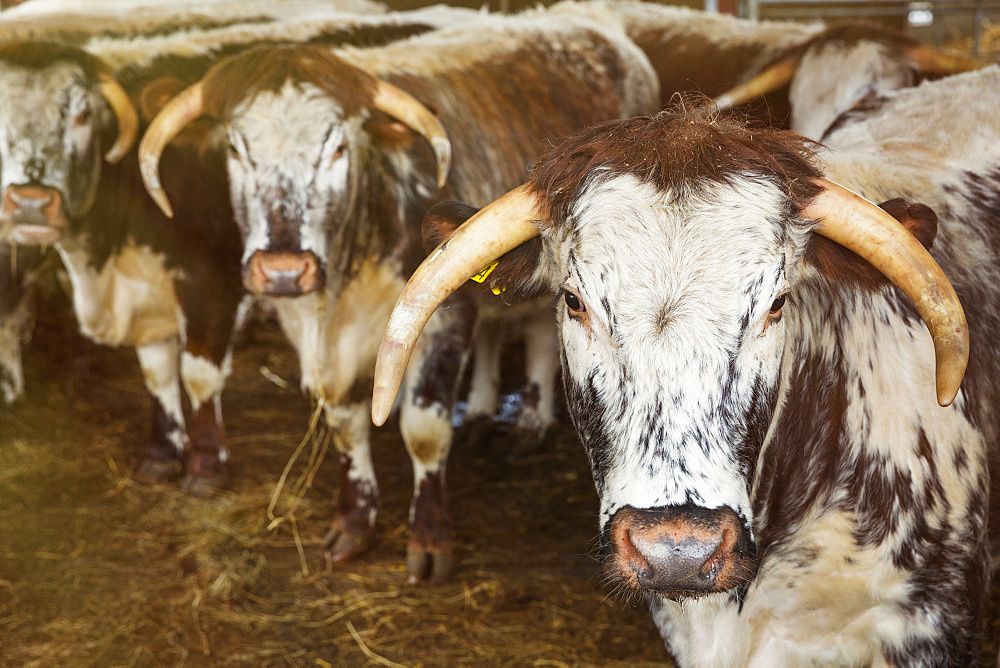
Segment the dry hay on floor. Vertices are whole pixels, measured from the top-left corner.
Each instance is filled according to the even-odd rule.
[[[147,444],[151,403],[144,391],[132,351],[96,347],[74,335],[64,322],[42,322],[28,351],[28,396],[19,406],[0,415],[0,665],[391,665],[494,664],[540,665],[663,664],[669,659],[643,605],[608,596],[592,554],[597,505],[586,460],[574,435],[565,429],[545,451],[512,463],[497,445],[456,446],[449,468],[457,560],[453,581],[439,587],[405,585],[406,516],[413,475],[395,427],[378,430],[373,444],[383,497],[382,540],[375,550],[356,564],[333,568],[321,558],[319,544],[331,519],[336,461],[329,453],[320,461],[322,440],[306,441],[269,516],[276,483],[306,429],[311,409],[297,391],[278,387],[261,370],[297,385],[294,357],[275,330],[252,336],[238,352],[225,404],[233,477],[232,488],[207,501],[189,498],[169,484],[145,484],[132,474]],[[303,484],[311,469],[316,474],[310,486]]]

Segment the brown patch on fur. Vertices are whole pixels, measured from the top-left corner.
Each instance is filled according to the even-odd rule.
[[[224,440],[223,426],[216,420],[214,401],[206,401],[199,408],[195,410],[189,425],[189,438],[190,446],[188,452],[186,469],[188,477],[215,480],[225,474],[225,464],[219,459]]]
[[[657,115],[602,123],[575,135],[554,149],[532,173],[534,189],[544,197],[552,225],[566,220],[575,201],[587,187],[611,177],[628,174],[665,192],[682,194],[703,189],[706,185],[731,184],[752,175],[771,180],[788,194],[790,213],[799,210],[818,194],[821,189],[811,180],[822,175],[809,161],[812,151],[810,140],[793,133],[749,126],[742,117],[732,114],[715,115],[706,108],[668,110]]]
[[[825,276],[834,281],[852,283],[868,290],[878,290],[888,282],[887,278],[868,262],[850,250],[820,235],[813,235],[809,246],[808,257]],[[905,227],[926,248],[930,249],[937,232],[937,214],[924,204],[907,201],[901,198],[896,198],[878,205],[885,211],[891,215]]]
[[[159,78],[146,85],[139,94],[140,113],[144,121],[150,122],[168,102],[185,88],[187,84],[175,77],[170,76]]]
[[[351,458],[345,454],[339,454],[340,470],[340,483],[336,503],[336,516],[333,527],[356,532],[361,532],[370,529],[369,519],[371,510],[377,508],[378,500],[369,485],[362,485],[350,479]]]
[[[427,552],[444,552],[452,549],[451,532],[452,521],[448,507],[443,475],[439,472],[427,473],[419,484],[417,497],[414,503],[411,542]]]
[[[29,69],[42,70],[59,61],[75,62],[83,71],[84,75],[88,81],[97,81],[100,73],[110,72],[110,68],[96,56],[78,48],[51,42],[20,42],[0,47],[0,60],[12,65]]]
[[[223,61],[211,69],[204,77],[204,105],[205,113],[219,119],[227,119],[237,105],[263,91],[277,91],[288,81],[309,82],[343,104],[346,115],[352,115],[371,105],[376,85],[375,78],[331,53],[328,47],[309,45],[298,46],[274,46],[258,47]]]

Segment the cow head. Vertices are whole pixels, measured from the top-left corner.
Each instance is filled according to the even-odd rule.
[[[0,207],[0,236],[19,243],[44,245],[57,241],[70,220],[88,211],[93,204],[100,175],[102,157],[112,163],[124,156],[134,141],[138,127],[137,116],[124,91],[100,60],[78,49],[47,43],[25,43],[0,47],[0,189],[3,198]]]
[[[147,188],[169,217],[172,211],[159,183],[158,162],[164,147],[188,122],[204,114],[223,122],[229,138],[228,172],[234,212],[244,240],[244,286],[252,292],[274,296],[296,296],[314,291],[326,285],[326,273],[350,263],[358,244],[376,245],[376,240],[359,238],[372,232],[362,221],[373,214],[367,207],[384,205],[398,194],[386,188],[413,163],[407,149],[414,132],[430,142],[437,160],[437,185],[443,185],[450,160],[450,146],[443,129],[431,112],[403,91],[366,73],[319,47],[268,47],[253,50],[218,64],[200,81],[169,103],[151,124],[140,146],[141,165]],[[406,186],[436,192],[433,173],[424,172]]]
[[[774,64],[748,81],[718,98],[715,103],[722,109],[746,102],[787,85],[791,110],[790,127],[808,137],[819,140],[841,115],[885,93],[915,85],[925,78],[942,76],[987,66],[988,61],[945,52],[926,45],[903,33],[876,25],[851,23],[830,28],[791,49]]]
[[[427,314],[453,289],[506,252],[537,236],[535,259],[515,276],[503,275],[504,257],[494,271],[496,284],[514,290],[550,290],[556,294],[564,381],[570,414],[587,451],[601,502],[600,526],[612,573],[636,590],[676,597],[728,590],[744,583],[756,570],[752,492],[760,453],[781,405],[783,372],[793,363],[809,282],[830,280],[827,264],[868,266],[856,256],[830,261],[843,245],[858,253],[913,298],[939,343],[939,401],[953,399],[967,358],[967,329],[953,290],[921,244],[884,211],[822,178],[809,161],[808,144],[796,134],[746,128],[732,121],[663,114],[601,125],[564,142],[543,161],[526,184],[480,211],[433,253],[411,278],[389,322],[376,370],[373,418],[380,424],[389,411],[408,354]],[[934,227],[937,219],[928,211],[908,222],[917,228]],[[872,277],[847,267],[859,285]]]

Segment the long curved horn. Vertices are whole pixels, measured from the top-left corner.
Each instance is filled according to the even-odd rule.
[[[470,218],[424,260],[408,281],[393,310],[380,346],[376,363],[372,409],[372,420],[377,425],[382,425],[390,413],[411,353],[421,331],[435,310],[445,299],[485,266],[525,242],[539,235],[539,229],[533,222],[541,218],[538,199],[527,183],[502,196]]]
[[[801,54],[793,54],[758,74],[748,81],[730,90],[716,98],[714,102],[717,108],[721,110],[743,104],[762,96],[789,83],[794,75],[799,65]]]
[[[992,61],[950,52],[938,49],[924,44],[922,44],[908,49],[906,55],[926,73],[943,75],[954,74],[982,68],[992,64]]]
[[[435,154],[437,163],[437,183],[439,188],[444,186],[450,169],[451,159],[451,145],[444,127],[433,113],[413,96],[394,85],[382,80],[378,80],[373,102],[374,108],[395,118],[425,138],[430,144]]]
[[[164,149],[190,122],[201,116],[204,110],[203,89],[202,81],[190,86],[172,99],[155,117],[144,134],[139,147],[139,168],[145,187],[150,195],[167,217],[173,217],[172,207],[162,187],[159,176],[159,162]]]
[[[115,142],[105,154],[105,160],[110,163],[114,163],[120,160],[128,151],[134,143],[138,133],[139,126],[138,115],[126,92],[113,75],[107,72],[102,72],[98,75],[100,92],[109,104],[116,117],[118,125],[118,134]]]
[[[819,220],[817,233],[851,250],[879,270],[911,300],[932,335],[935,349],[937,398],[941,406],[949,406],[957,395],[968,361],[969,351],[969,332],[963,309],[956,293],[941,269],[922,245],[891,216],[872,203],[846,188],[825,179],[816,179],[824,190],[802,212],[803,217]]]

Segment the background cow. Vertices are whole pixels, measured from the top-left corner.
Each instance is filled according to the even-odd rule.
[[[608,572],[625,590],[646,595],[661,633],[681,665],[968,665],[974,661],[989,576],[987,528],[991,471],[997,450],[999,385],[989,375],[1000,359],[998,296],[991,289],[998,266],[996,212],[1000,122],[995,113],[1000,71],[991,69],[900,92],[830,136],[839,149],[815,155],[798,135],[749,127],[739,120],[679,112],[606,124],[579,134],[550,153],[529,182],[482,211],[422,265],[399,300],[380,352],[372,417],[384,420],[410,347],[428,313],[476,267],[541,234],[541,251],[499,260],[496,282],[512,289],[557,291],[564,380],[571,414],[589,457],[601,503],[600,525]],[[880,209],[826,178],[845,184],[884,205]],[[930,245],[955,289],[924,247]],[[933,208],[905,201],[899,196],[918,197]]]
[[[342,478],[334,523],[325,543],[332,560],[347,559],[368,547],[373,540],[378,494],[369,445],[367,390],[379,332],[408,272],[422,255],[419,222],[426,208],[439,198],[451,153],[443,129],[454,147],[455,163],[447,188],[474,202],[484,202],[519,181],[547,141],[592,122],[651,110],[657,103],[656,80],[643,54],[622,35],[588,22],[540,13],[509,19],[491,17],[377,49],[332,51],[316,47],[262,48],[219,64],[206,78],[170,103],[143,138],[143,158],[151,191],[166,207],[155,171],[158,155],[178,130],[204,113],[226,125],[230,143],[228,167],[233,205],[243,238],[244,285],[255,293],[272,298],[285,331],[300,355],[303,387],[321,402],[341,460]],[[456,302],[424,346],[418,371],[411,376],[400,422],[415,474],[408,566],[411,579],[446,577],[451,567],[450,517],[445,498],[444,465],[451,443],[451,407],[474,324],[473,304]]]
[[[914,86],[922,81],[985,67],[990,61],[936,49],[904,33],[868,23],[848,23],[827,29],[775,56],[773,62],[748,81],[720,96],[716,101],[720,109],[755,101],[763,95],[770,103],[783,98],[790,110],[789,127],[813,139],[822,140],[843,113],[876,102],[881,95],[902,88]]]

